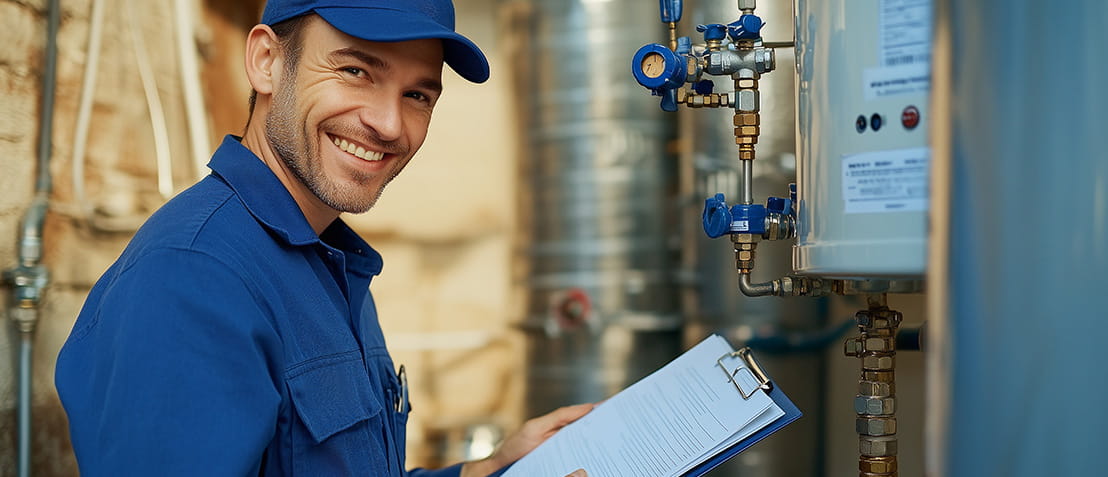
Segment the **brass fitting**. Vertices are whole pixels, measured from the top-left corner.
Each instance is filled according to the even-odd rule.
[[[897,473],[897,436],[895,378],[896,330],[902,320],[902,314],[886,307],[885,293],[867,296],[868,307],[856,313],[855,318],[860,334],[847,340],[844,344],[845,355],[859,358],[861,362],[861,376],[854,404],[856,415],[856,431],[859,436],[859,468],[861,476],[878,476],[895,477]]]
[[[756,244],[760,236],[748,233],[731,234],[734,246],[736,261],[736,267],[739,272],[747,274],[754,268]]]
[[[756,156],[754,145],[753,143],[739,143],[739,137],[736,138],[736,143],[739,144],[739,148],[738,155],[740,160],[747,161],[753,161]]]

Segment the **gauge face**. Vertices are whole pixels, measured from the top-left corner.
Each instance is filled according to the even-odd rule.
[[[658,78],[663,74],[665,67],[665,60],[662,55],[656,52],[651,52],[644,57],[641,62],[641,68],[647,77],[652,78]]]

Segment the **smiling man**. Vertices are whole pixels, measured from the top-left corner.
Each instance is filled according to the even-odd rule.
[[[339,219],[340,212],[365,213],[422,146],[438,98],[444,62],[468,81],[483,82],[488,78],[488,63],[476,45],[454,31],[454,10],[450,0],[272,0],[246,40],[245,71],[253,88],[250,119],[243,137],[227,136],[210,161],[211,175],[167,203],[139,231],[120,257],[94,286],[58,359],[55,382],[69,418],[72,442],[83,476],[405,475],[405,426],[410,408],[402,368],[398,375],[386,348],[368,285],[382,269],[382,258]],[[563,408],[529,421],[489,458],[433,471],[416,469],[412,476],[484,476],[503,468],[591,409],[588,404]]]

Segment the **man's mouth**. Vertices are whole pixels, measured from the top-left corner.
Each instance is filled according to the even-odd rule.
[[[366,161],[373,162],[384,160],[385,153],[367,150],[364,145],[360,145],[346,139],[333,136],[329,136],[337,147],[354,156]]]

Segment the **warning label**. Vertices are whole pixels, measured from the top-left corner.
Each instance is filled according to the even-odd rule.
[[[929,147],[894,150],[862,153],[843,157],[842,166],[842,190],[846,213],[866,213],[920,211],[928,210],[928,169],[930,154]]]

